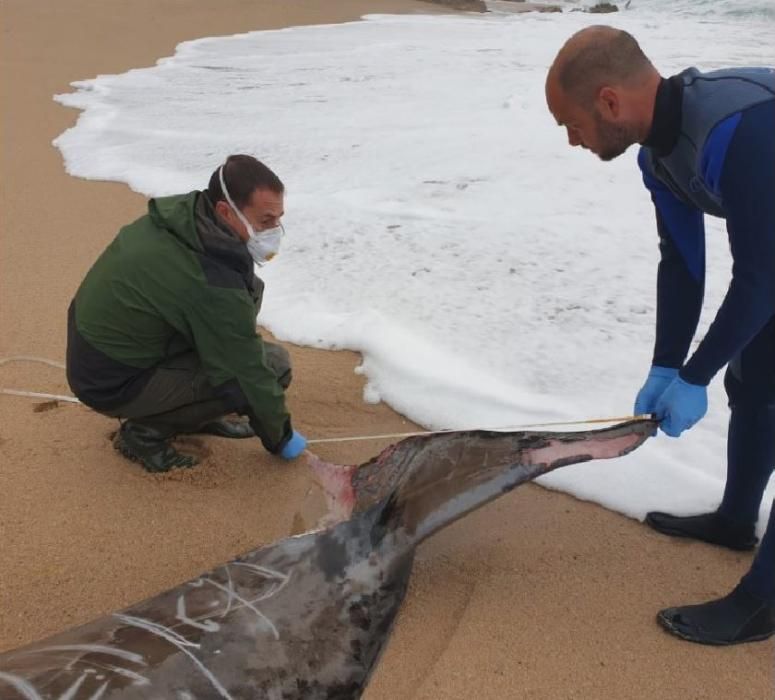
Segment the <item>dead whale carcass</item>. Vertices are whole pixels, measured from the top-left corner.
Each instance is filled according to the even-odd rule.
[[[372,460],[357,468],[328,464],[312,458],[312,467],[342,521],[327,529],[289,538],[253,551],[199,577],[127,609],[0,656],[0,697],[4,700],[51,700],[168,698],[182,700],[195,698],[344,699],[359,698],[384,645],[407,588],[416,544],[439,529],[524,482],[568,464],[620,456],[634,450],[656,431],[654,421],[637,420],[607,429],[573,433],[463,431],[412,437],[388,448]]]

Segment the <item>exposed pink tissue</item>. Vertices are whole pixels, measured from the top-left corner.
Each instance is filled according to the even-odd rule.
[[[353,475],[358,467],[349,465],[341,465],[324,461],[308,450],[307,455],[307,462],[316,480],[323,489],[329,513],[326,519],[337,522],[348,519],[352,514],[355,503],[355,493],[352,482]]]
[[[525,450],[523,462],[531,464],[550,464],[559,460],[587,455],[592,459],[603,459],[614,458],[625,454],[632,450],[642,441],[642,437],[636,434],[627,434],[611,438],[590,438],[577,442],[569,442],[561,440],[552,440],[549,446]]]

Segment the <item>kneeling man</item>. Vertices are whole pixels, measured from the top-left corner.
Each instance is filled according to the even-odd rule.
[[[149,200],[148,213],[124,228],[89,270],[69,308],[68,321],[67,374],[71,389],[84,404],[105,415],[124,419],[114,443],[119,452],[153,472],[195,465],[196,459],[179,453],[170,443],[175,434],[206,433],[235,438],[258,436],[267,451],[292,460],[306,448],[306,439],[293,429],[283,393],[292,380],[289,355],[282,347],[263,341],[256,329],[256,316],[260,308],[264,284],[254,273],[254,263],[262,265],[276,255],[283,232],[280,221],[284,213],[284,185],[271,169],[249,155],[232,155],[212,174],[207,190]],[[232,412],[249,417],[249,424],[228,421],[223,417]]]

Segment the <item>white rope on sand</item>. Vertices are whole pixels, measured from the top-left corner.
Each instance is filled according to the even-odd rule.
[[[60,401],[77,404],[81,403],[78,399],[72,396],[35,392],[23,390],[0,388],[0,394],[14,396],[33,398],[39,398]],[[66,369],[65,365],[60,362],[41,357],[33,356],[25,356],[23,355],[4,358],[0,358],[0,366],[15,362],[31,362],[44,364],[59,369]]]
[[[81,403],[78,399],[72,396],[53,394],[27,391],[23,390],[8,389],[2,388],[0,390],[0,394],[23,397],[47,399],[79,404]]]
[[[473,428],[467,430],[490,430],[496,432],[505,432],[535,428],[539,428],[622,422],[641,419],[651,419],[650,414],[626,416],[569,421],[539,423],[497,427],[493,428]],[[318,444],[403,438],[444,433],[460,432],[464,429],[442,429],[434,431],[421,431],[398,433],[311,439],[306,444]],[[11,389],[0,389],[0,394],[62,401],[77,404],[81,403],[77,398],[70,396]],[[0,358],[0,366],[13,362],[36,362],[45,364],[56,368],[65,369],[65,364],[45,358],[33,356],[15,356],[6,358]]]
[[[61,369],[66,369],[65,365],[60,362],[41,357],[33,356],[14,356],[6,358],[0,358],[0,366],[14,362],[35,362],[44,364]]]

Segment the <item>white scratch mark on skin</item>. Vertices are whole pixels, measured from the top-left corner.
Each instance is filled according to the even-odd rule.
[[[211,579],[206,579],[210,584],[232,596],[245,607],[249,608],[251,610],[262,620],[267,624],[275,639],[279,641],[279,633],[272,621],[249,601],[243,598],[236,593],[230,590],[225,586]]]
[[[74,644],[72,645],[59,645],[51,646],[19,652],[20,655],[32,655],[51,652],[80,651],[115,656],[138,664],[143,666],[147,665],[143,656],[136,653],[117,648],[102,645],[90,644]],[[71,665],[81,659],[78,657],[71,662]]]
[[[130,679],[133,680],[135,685],[149,685],[150,683],[149,679],[133,671],[112,665],[104,666],[105,669]]]
[[[53,675],[46,678],[46,681],[41,688],[41,690],[45,690],[47,686],[51,685],[60,676],[67,671],[67,668],[69,668],[69,663],[68,666],[61,668]]]
[[[230,594],[227,599],[227,604],[224,612],[221,617],[223,618],[230,612],[232,603],[232,594],[236,594],[234,590],[233,581],[229,567],[228,563],[224,568],[225,569],[228,581],[228,587]]]
[[[44,700],[39,694],[35,687],[22,678],[15,675],[0,671],[0,681],[4,681],[18,692],[21,696],[27,700]]]
[[[60,696],[59,700],[72,700],[82,684],[87,678],[88,674],[84,673]]]
[[[232,609],[238,609],[245,607],[250,607],[268,624],[273,628],[273,634],[277,630],[268,618],[251,606],[256,603],[267,599],[275,595],[287,585],[290,579],[290,575],[264,566],[247,562],[234,561],[222,567],[223,571],[228,583],[224,586],[207,577],[201,577],[187,584],[192,587],[200,588],[206,583],[210,583],[226,593],[226,602],[223,610],[220,614],[220,619],[225,618]],[[230,566],[239,566],[259,575],[268,581],[270,587],[263,594],[249,601],[241,598],[236,591],[234,579],[231,571]],[[192,617],[188,616],[186,607],[185,594],[182,594],[183,602],[178,598],[178,611],[177,620],[183,625],[187,624],[205,631],[217,631],[221,628],[212,618],[219,612]],[[222,604],[220,600],[214,600],[209,603],[210,607],[216,607]],[[238,608],[234,608],[233,604],[235,600],[242,603]],[[174,624],[171,629],[176,629],[180,625]],[[279,639],[279,634],[275,634],[275,638]]]
[[[199,648],[200,645],[187,640],[172,630],[164,626],[142,618],[121,614],[113,614],[117,619],[127,625],[144,630],[169,642],[189,657],[218,692],[224,700],[233,700],[233,698],[214,675],[187,647]]]
[[[281,579],[285,584],[289,579],[291,574],[285,574],[282,572],[260,565],[247,562],[232,562],[236,566],[241,566],[255,571],[269,578]]]
[[[146,619],[120,613],[115,613],[113,616],[119,620],[133,627],[138,627],[166,639],[178,647],[187,647],[200,648],[199,644],[191,641],[176,632],[172,629],[151,620]]]
[[[254,564],[243,562],[234,562],[234,565],[241,566],[249,569],[258,573],[272,581],[272,587],[267,592],[252,601],[254,602],[264,600],[275,595],[286,586],[290,579],[290,574],[286,574],[269,568]]]
[[[108,681],[98,688],[92,695],[89,700],[99,700],[103,696],[109,685],[109,681]]]
[[[130,670],[121,668],[111,664],[102,664],[92,660],[87,660],[81,657],[76,657],[70,661],[68,665],[47,679],[44,688],[50,685],[65,672],[77,664],[83,664],[87,666],[82,672],[82,676],[80,680],[85,680],[87,676],[95,675],[98,680],[104,679],[106,675],[98,673],[98,669],[110,672],[115,672],[137,681],[135,684],[140,684],[144,685],[149,683],[148,679]],[[70,700],[70,695],[64,695],[58,700]],[[76,681],[79,685],[81,681]]]
[[[184,624],[209,632],[215,632],[220,629],[220,625],[216,622],[210,620],[206,618],[201,622],[192,618],[187,615],[186,607],[185,594],[181,594],[178,598],[177,603],[177,610],[176,619],[177,619]]]

